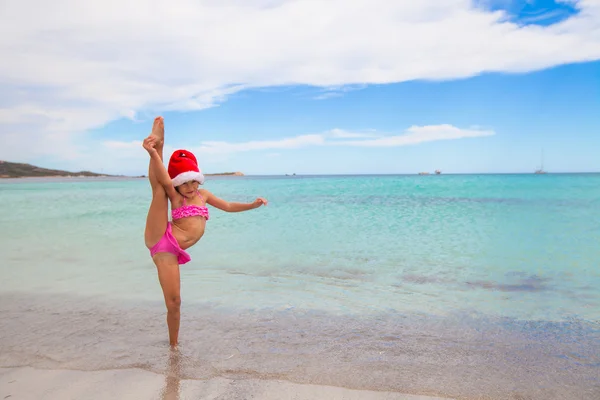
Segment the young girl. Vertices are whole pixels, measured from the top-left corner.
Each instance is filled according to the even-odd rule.
[[[258,198],[253,203],[230,203],[215,196],[207,190],[198,188],[204,181],[204,177],[199,168],[195,157],[190,151],[178,150],[171,155],[167,172],[163,163],[164,127],[163,117],[156,117],[154,122],[151,134],[144,140],[143,145],[150,155],[149,178],[152,190],[152,199],[148,213],[145,231],[145,243],[157,268],[159,280],[162,288],[167,309],[167,321],[170,345],[177,346],[180,321],[180,275],[179,266],[192,260],[186,250],[200,240],[204,233],[206,222],[210,217],[206,203],[227,212],[238,212],[254,209],[267,204],[266,199]],[[172,223],[168,219],[168,203],[170,199],[172,210]]]

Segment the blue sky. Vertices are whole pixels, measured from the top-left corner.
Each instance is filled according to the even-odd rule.
[[[12,61],[0,68],[0,134],[6,144],[0,151],[0,159],[28,162],[47,167],[136,175],[146,173],[147,157],[140,145],[155,115],[165,116],[167,153],[179,147],[194,150],[204,172],[241,171],[247,174],[286,174],[414,173],[439,169],[448,173],[533,172],[539,165],[543,148],[546,170],[553,172],[600,171],[600,0],[563,1],[533,0],[464,1],[458,0],[411,2],[381,0],[319,3],[300,0],[201,1],[195,4],[177,0],[154,13],[114,16],[118,2],[102,3],[94,13],[67,0],[58,3],[80,17],[78,24],[41,4],[39,20],[18,21],[20,7],[33,7],[35,0],[9,3],[3,22],[13,41],[0,42],[0,48]],[[164,27],[156,31],[157,17]],[[143,3],[131,1],[132,10]]]

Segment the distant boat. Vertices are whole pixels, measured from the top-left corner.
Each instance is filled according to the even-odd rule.
[[[441,174],[441,170],[435,170],[435,174],[437,175]]]
[[[533,173],[538,174],[546,174],[546,172],[544,169],[544,154],[542,149],[541,156],[541,165],[539,169],[538,169]]]

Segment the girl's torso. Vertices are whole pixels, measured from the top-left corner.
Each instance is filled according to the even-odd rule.
[[[199,190],[196,196],[188,200],[183,196],[182,204],[176,208],[172,208],[172,216],[173,234],[177,240],[181,248],[185,250],[195,244],[204,234],[206,222],[209,217],[208,210],[206,206],[206,200]]]

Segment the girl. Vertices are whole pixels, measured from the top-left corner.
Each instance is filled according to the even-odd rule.
[[[151,134],[144,140],[143,145],[150,155],[149,178],[152,190],[152,199],[148,213],[145,231],[145,243],[157,268],[159,280],[163,291],[167,312],[167,322],[171,347],[177,346],[180,321],[180,276],[179,265],[189,262],[191,258],[185,250],[195,244],[203,235],[209,215],[206,203],[227,212],[238,212],[254,209],[267,204],[266,199],[258,198],[253,203],[231,203],[221,199],[204,189],[199,190],[198,186],[204,183],[204,177],[199,168],[195,157],[191,152],[184,150],[176,150],[171,157],[167,172],[163,163],[164,127],[163,117],[156,117],[154,122]],[[168,219],[168,203],[170,199],[172,210],[172,223]]]

